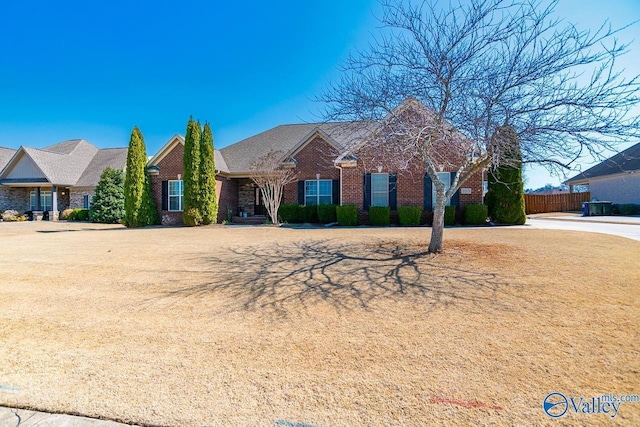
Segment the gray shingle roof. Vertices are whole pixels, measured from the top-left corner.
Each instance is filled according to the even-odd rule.
[[[12,149],[8,148],[0,147],[0,172],[1,172],[10,160],[13,157],[17,150]]]
[[[103,149],[98,151],[93,158],[75,185],[79,187],[90,187],[97,186],[103,171],[108,167],[116,169],[124,170],[126,165],[128,148],[113,148],[111,149]]]
[[[272,151],[280,151],[288,153],[316,131],[326,134],[338,147],[339,151],[343,151],[361,140],[363,136],[369,131],[362,123],[357,122],[353,123],[317,123],[282,125],[278,126],[219,150],[231,173],[245,173],[249,172],[251,165],[254,161]]]
[[[26,147],[22,148],[34,161],[52,184],[74,186],[90,163],[93,158],[99,150],[96,147],[84,140],[77,140],[75,141],[68,141],[43,149],[37,149]]]
[[[617,154],[612,157],[569,179],[565,183],[570,184],[584,181],[592,178],[620,173],[635,171],[640,170],[640,143],[638,143]]]
[[[77,139],[62,142],[42,149],[38,149],[27,147],[21,147],[22,152],[33,160],[49,182],[56,185],[73,186],[96,186],[102,172],[107,166],[122,169],[126,166],[127,148],[121,148],[100,150],[85,140]],[[15,156],[18,151],[12,150],[11,157],[4,163],[8,164],[15,157],[14,163],[21,160]],[[0,149],[0,163],[6,154],[8,149]],[[5,173],[9,173],[8,169]]]

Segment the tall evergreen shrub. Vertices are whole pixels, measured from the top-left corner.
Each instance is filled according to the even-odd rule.
[[[505,127],[500,130],[505,133],[510,142],[509,146],[510,150],[505,157],[507,163],[500,166],[488,173],[488,192],[485,199],[488,206],[488,213],[493,222],[501,224],[515,224],[520,225],[526,223],[526,214],[524,198],[524,192],[522,176],[522,158],[517,135],[513,129],[509,127]]]
[[[186,226],[195,226],[202,223],[200,183],[200,161],[201,163],[200,150],[201,128],[200,123],[190,118],[186,128],[183,162],[184,171],[183,184],[184,191],[183,198],[183,221]]]
[[[199,182],[202,222],[204,224],[216,223],[217,219],[218,209],[216,194],[216,179],[213,138],[211,129],[209,123],[205,123],[203,132],[200,141],[200,165]]]
[[[127,227],[139,227],[158,223],[159,221],[154,200],[151,196],[150,182],[146,168],[147,159],[146,154],[146,149],[143,136],[138,127],[134,127],[130,139],[127,156],[126,171],[126,175],[124,181],[124,222]]]

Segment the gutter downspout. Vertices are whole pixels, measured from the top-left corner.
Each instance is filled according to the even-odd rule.
[[[341,166],[339,166],[336,162],[335,167],[338,168],[340,171],[340,206],[344,205],[343,204],[343,170]]]

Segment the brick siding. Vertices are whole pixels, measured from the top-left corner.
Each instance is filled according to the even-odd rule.
[[[182,224],[182,212],[175,212],[162,209],[162,181],[177,180],[182,179],[183,175],[183,160],[184,146],[178,142],[174,147],[157,165],[159,169],[159,174],[150,176],[152,195],[155,201],[162,225],[175,225]]]
[[[319,173],[321,179],[328,179],[335,180],[340,179],[340,172],[334,165],[333,161],[338,155],[338,151],[321,137],[317,135],[293,156],[297,161],[294,169],[296,180],[285,187],[283,203],[294,204],[298,204],[298,192],[297,181],[304,180],[316,180]],[[339,204],[339,199],[333,202]]]

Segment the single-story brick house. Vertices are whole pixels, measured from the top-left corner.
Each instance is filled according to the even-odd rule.
[[[431,211],[434,200],[434,189],[423,164],[415,161],[402,170],[397,170],[383,161],[375,160],[375,148],[369,142],[376,125],[360,122],[310,123],[278,126],[221,149],[215,151],[217,192],[219,208],[218,222],[241,213],[251,216],[265,214],[261,193],[250,178],[252,163],[272,151],[282,153],[281,164],[294,171],[296,180],[285,187],[283,203],[356,205],[361,219],[366,222],[369,206],[390,206],[393,215],[400,205],[421,206],[426,211]],[[122,169],[126,166],[127,148],[99,149],[84,140],[70,140],[42,149],[22,147],[17,150],[0,148],[0,209],[15,209],[21,211],[51,211],[50,218],[55,219],[58,212],[68,207],[88,207],[102,171],[107,167]],[[153,195],[163,224],[181,224],[183,204],[183,166],[184,138],[176,133],[147,163]],[[469,178],[449,202],[459,208],[471,203],[483,203],[483,174],[479,172]],[[447,183],[453,180],[455,172],[441,165],[441,178]]]
[[[578,185],[588,185],[593,200],[610,201],[617,204],[640,204],[640,143],[638,143],[564,182],[571,187]]]
[[[59,212],[67,208],[83,207],[88,208],[101,174],[106,167],[124,169],[126,165],[127,148],[99,149],[83,139],[65,141],[42,149],[21,147],[17,150],[0,147],[0,210],[13,209],[21,212],[34,211],[38,215],[47,211],[51,220],[57,219]]]
[[[390,206],[392,213],[401,205],[421,206],[426,211],[432,211],[434,189],[423,165],[416,162],[404,171],[395,170],[382,163],[372,169],[364,167],[371,148],[366,142],[368,131],[361,123],[306,123],[278,126],[229,146],[215,152],[217,191],[219,202],[218,222],[243,212],[250,216],[265,214],[260,192],[250,178],[251,165],[257,159],[273,150],[284,153],[280,163],[294,170],[296,181],[286,186],[282,203],[357,205],[361,220],[365,220],[369,206]],[[184,138],[175,134],[148,162],[153,195],[156,201],[163,224],[178,224],[182,222],[182,190]],[[459,208],[471,203],[483,203],[483,181],[481,171],[466,182],[450,201]],[[441,173],[444,180],[450,182],[455,172],[444,169]]]

